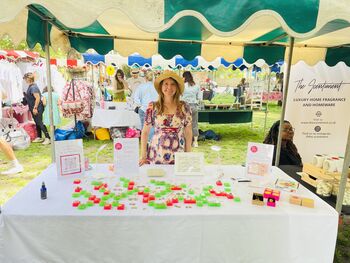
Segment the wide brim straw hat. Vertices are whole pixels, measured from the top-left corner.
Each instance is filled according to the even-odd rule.
[[[175,80],[178,84],[180,90],[180,94],[183,94],[184,90],[184,79],[174,72],[169,70],[166,70],[163,72],[155,79],[154,86],[159,95],[161,92],[160,82],[166,79],[171,78]]]
[[[134,68],[133,69],[132,68],[130,72],[132,73],[130,74],[139,74],[140,71],[139,68]]]

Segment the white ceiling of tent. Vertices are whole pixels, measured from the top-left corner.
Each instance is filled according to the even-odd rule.
[[[282,18],[274,12],[265,10],[260,11],[251,16],[241,27],[230,32],[221,32],[212,27],[204,17],[197,12],[187,10],[179,13],[165,25],[164,22],[164,0],[149,0],[145,1],[131,0],[91,0],[82,7],[82,1],[62,0],[58,1],[46,0],[2,0],[2,6],[0,10],[0,36],[6,33],[10,34],[14,42],[18,43],[26,37],[26,31],[27,11],[25,7],[31,4],[39,4],[45,7],[57,17],[66,26],[77,28],[87,26],[97,19],[110,34],[123,38],[154,39],[159,37],[158,32],[168,28],[184,15],[191,15],[197,17],[211,32],[216,34],[209,37],[202,45],[202,55],[206,60],[211,61],[220,56],[224,57],[228,62],[243,56],[243,44],[251,41],[281,26],[290,34],[299,35],[291,31]],[[293,64],[302,59],[311,65],[325,58],[326,48],[302,48],[301,45],[331,47],[350,43],[350,28],[346,28],[331,33],[296,43],[297,47],[293,56]],[[306,35],[313,34],[319,30],[329,21],[337,18],[350,21],[350,0],[335,1],[331,0],[320,0],[320,8],[316,28]],[[116,39],[114,49],[124,57],[136,52],[145,57],[150,57],[158,52],[158,43],[154,41],[122,39]],[[68,38],[54,27],[51,33],[52,47],[66,50],[70,48]],[[231,41],[233,45],[222,45]],[[215,42],[221,43],[215,45]]]

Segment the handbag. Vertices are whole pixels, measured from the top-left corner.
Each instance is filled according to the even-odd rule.
[[[65,117],[69,117],[71,115],[78,114],[84,111],[84,103],[81,97],[79,90],[75,89],[74,88],[74,80],[72,80],[68,89],[66,95],[61,104],[62,112]],[[73,93],[79,95],[79,99],[77,95],[73,99],[73,94],[69,97],[71,88]]]
[[[80,139],[85,135],[85,128],[83,123],[79,121],[78,121],[75,129],[73,128],[66,130],[60,129],[56,129],[54,133],[55,137],[55,141],[69,140]]]

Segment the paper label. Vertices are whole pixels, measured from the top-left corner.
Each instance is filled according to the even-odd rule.
[[[248,175],[259,175],[264,176],[270,174],[272,164],[274,145],[255,143],[249,142],[248,145],[246,162],[247,172]]]
[[[179,152],[175,153],[175,175],[203,175],[204,173],[204,157],[203,153],[185,152]]]
[[[139,138],[120,138],[114,140],[114,172],[118,175],[124,176],[125,175],[138,175],[139,171]]]

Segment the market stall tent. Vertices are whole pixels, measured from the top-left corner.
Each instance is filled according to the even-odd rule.
[[[187,60],[180,55],[177,55],[170,59],[169,60],[164,58],[160,55],[153,55],[149,58],[145,58],[139,54],[135,53],[127,57],[123,57],[119,54],[109,54],[105,55],[96,54],[84,53],[82,54],[85,64],[88,63],[95,65],[100,63],[120,67],[123,65],[144,67],[143,66],[155,67],[159,66],[164,69],[173,68],[185,68],[189,66],[196,68],[200,67],[205,69],[214,70],[221,66],[228,68],[236,69],[249,68],[255,66],[260,68],[266,65],[265,61],[263,59],[259,59],[252,64],[246,62],[243,58],[239,58],[234,61],[230,62],[221,57],[217,57],[214,61],[206,61],[203,57],[199,56],[195,57],[192,61]],[[280,68],[283,63],[283,59],[272,64],[271,67],[274,67],[275,71]]]
[[[72,47],[81,52],[93,47],[99,54],[105,54],[114,49],[125,57],[136,52],[146,58],[158,53],[169,60],[178,54],[189,61],[200,55],[209,62],[220,56],[230,62],[242,57],[249,63],[253,63],[258,59],[263,59],[270,65],[281,59],[286,60],[288,35],[296,38],[292,64],[302,59],[310,66],[324,59],[328,65],[335,65],[340,59],[349,64],[350,58],[348,48],[350,32],[349,25],[350,5],[348,0],[337,1],[325,0],[275,1],[264,0],[256,1],[232,1],[228,0],[214,1],[180,1],[160,0],[142,1],[130,0],[101,2],[97,0],[89,1],[89,5],[85,5],[82,13],[80,1],[71,1],[65,0],[54,2],[48,0],[34,1],[15,1],[5,0],[0,11],[0,36],[7,32],[17,44],[25,38],[30,48],[39,42],[44,48],[45,42],[44,30],[38,30],[44,23],[43,17],[50,19],[49,29],[51,44],[54,48],[68,49]]]

